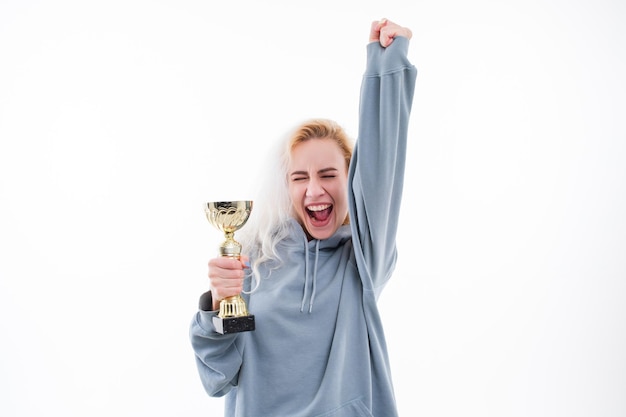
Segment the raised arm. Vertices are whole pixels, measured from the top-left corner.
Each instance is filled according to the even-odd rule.
[[[371,24],[370,42],[367,46],[367,67],[362,80],[358,138],[354,151],[350,168],[350,182],[349,197],[353,239],[357,261],[365,289],[374,291],[377,296],[395,268],[396,254],[396,236],[403,184],[409,119],[415,86],[417,71],[407,58],[409,43],[412,34],[410,30],[385,19]]]

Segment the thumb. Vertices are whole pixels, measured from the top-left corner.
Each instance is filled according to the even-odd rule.
[[[250,260],[248,256],[246,255],[240,255],[240,256],[239,260],[241,261],[243,268],[250,268]]]

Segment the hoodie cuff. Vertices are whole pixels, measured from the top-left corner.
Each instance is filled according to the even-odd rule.
[[[213,308],[213,301],[211,291],[209,290],[201,295],[199,301],[199,308],[200,310],[209,312],[211,311],[215,311]]]
[[[398,71],[402,69],[414,67],[407,58],[409,46],[409,39],[398,35],[388,47],[382,47],[378,41],[370,42],[367,46],[367,60],[365,76],[379,76],[384,74]]]

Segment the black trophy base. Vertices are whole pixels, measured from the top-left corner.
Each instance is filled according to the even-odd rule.
[[[213,323],[215,328],[218,333],[223,334],[227,334],[247,331],[251,331],[255,330],[255,324],[254,315],[247,315],[249,316],[233,317],[222,318],[220,317],[213,317]]]

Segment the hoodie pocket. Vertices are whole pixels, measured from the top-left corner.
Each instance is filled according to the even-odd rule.
[[[360,399],[355,399],[329,412],[315,416],[318,417],[374,417],[365,405]]]

